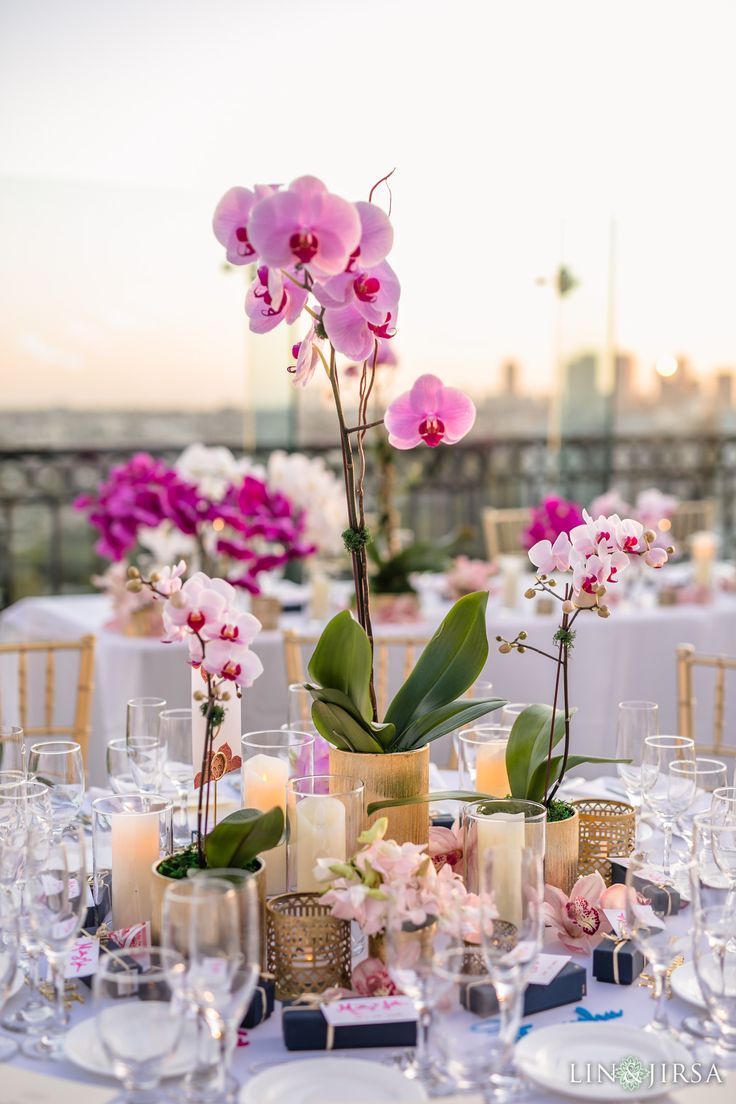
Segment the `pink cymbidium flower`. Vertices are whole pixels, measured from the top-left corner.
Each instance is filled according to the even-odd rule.
[[[313,290],[316,297],[325,308],[323,323],[332,343],[337,351],[358,361],[363,361],[372,355],[377,335],[386,338],[394,334],[401,288],[398,279],[388,263],[384,261],[373,267],[356,267],[315,286]]]
[[[457,818],[450,829],[439,826],[431,826],[429,830],[428,852],[437,870],[439,870],[446,864],[454,871],[462,872],[464,845],[464,833]]]
[[[306,266],[318,277],[334,276],[345,270],[361,239],[361,219],[355,205],[329,192],[320,180],[311,176],[303,176],[292,182],[287,190],[274,193],[257,203],[251,213],[248,230],[251,242],[267,266],[282,268],[297,264]]]
[[[565,949],[574,953],[590,954],[611,926],[604,914],[601,902],[606,886],[600,874],[596,873],[579,878],[572,888],[569,897],[557,887],[545,885],[544,898],[545,923]]]
[[[531,562],[538,570],[544,574],[555,572],[566,572],[570,568],[572,548],[568,535],[564,532],[559,534],[553,545],[549,540],[542,540],[538,542],[530,549],[528,554]]]
[[[256,185],[255,190],[239,187],[233,187],[222,197],[217,206],[213,218],[213,229],[216,239],[225,247],[227,259],[231,264],[240,265],[255,263],[258,254],[249,239],[248,226],[251,213],[255,204],[275,191],[273,187],[265,185]]]
[[[454,444],[465,436],[474,424],[476,413],[474,403],[459,389],[444,386],[439,378],[429,373],[418,378],[410,391],[401,395],[390,404],[385,415],[384,422],[389,434],[389,443],[400,450],[411,449],[423,441],[430,447],[436,447],[441,443]]]
[[[256,278],[250,286],[246,295],[245,309],[249,319],[249,327],[252,332],[260,334],[271,331],[283,321],[291,324],[299,317],[308,297],[307,291],[289,279],[284,277],[279,271],[265,266],[259,266]],[[295,279],[300,280],[299,274],[292,271]]]
[[[359,995],[368,997],[379,996],[393,996],[399,994],[400,992],[387,970],[385,965],[380,959],[369,957],[360,962],[352,971],[352,983],[354,991]]]

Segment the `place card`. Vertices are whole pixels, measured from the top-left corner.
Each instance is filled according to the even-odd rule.
[[[562,955],[541,953],[538,957],[529,976],[529,984],[547,986],[555,979],[567,963],[571,961],[571,955]]]
[[[413,1001],[405,996],[387,996],[385,997],[354,997],[341,999],[321,1004],[321,1010],[328,1024],[334,1027],[414,1021],[418,1018]]]
[[[657,916],[650,905],[637,904],[633,907],[642,925],[654,930],[663,930],[665,925],[661,918]],[[610,909],[604,909],[604,914],[611,925],[614,935],[621,936],[622,930],[626,930],[626,916],[622,910]]]
[[[96,937],[81,937],[76,940],[68,957],[64,976],[67,980],[86,977],[96,973],[99,959],[100,943]]]

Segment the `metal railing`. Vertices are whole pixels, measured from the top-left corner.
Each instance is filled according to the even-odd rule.
[[[449,448],[397,453],[402,521],[418,538],[433,539],[461,526],[475,530],[468,551],[483,554],[480,514],[484,506],[532,505],[554,491],[584,504],[613,485],[630,500],[643,488],[653,486],[684,499],[712,497],[718,502],[719,525],[726,541],[736,530],[736,436],[662,437],[620,436],[607,440],[591,437],[567,437],[558,459],[551,455],[543,438],[474,441]],[[95,533],[71,504],[78,495],[94,490],[113,464],[130,457],[134,449],[66,449],[0,451],[0,607],[26,594],[73,592],[90,589],[89,576],[103,565],[94,552]],[[300,447],[300,451],[323,454],[339,462],[334,449]],[[155,453],[173,461],[179,450],[168,449]]]

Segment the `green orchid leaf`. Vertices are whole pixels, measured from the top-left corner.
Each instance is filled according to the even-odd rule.
[[[439,791],[420,795],[409,796],[401,798],[381,800],[369,803],[366,810],[368,816],[384,809],[409,805],[437,802],[448,800],[453,800],[471,802],[479,800],[492,798],[496,795],[469,791]]]
[[[539,765],[533,773],[529,782],[527,796],[529,800],[544,801],[544,794],[546,774],[546,759],[545,762]],[[625,760],[603,757],[593,757],[581,755],[569,755],[565,770],[565,774],[576,767],[584,763],[612,763],[625,762]],[[564,756],[552,756],[550,761],[549,780],[550,789],[559,778]]]
[[[421,747],[454,730],[463,727],[505,705],[505,701],[498,699],[458,699],[417,719],[405,729],[395,746],[391,746],[390,751],[406,751]]]
[[[316,646],[308,665],[310,679],[324,688],[338,690],[350,699],[360,716],[367,721],[373,717],[370,695],[370,682],[372,667],[372,652],[369,640],[365,632],[347,609],[333,617],[324,629]]]
[[[540,750],[543,749],[542,761],[546,761],[552,717],[551,706],[540,704],[529,706],[518,715],[512,727],[506,750],[506,767],[512,796],[522,799],[529,798],[528,788],[532,774],[539,765]],[[553,746],[564,736],[564,715],[559,710],[555,719]]]
[[[224,818],[205,838],[205,856],[209,868],[246,868],[262,853],[278,845],[284,833],[284,813],[278,806],[265,812],[253,809],[241,809]]]
[[[477,592],[465,596],[456,602],[424,649],[412,672],[390,704],[384,720],[395,725],[399,740],[412,722],[429,713],[455,701],[473,684],[484,667],[488,652],[485,614],[488,597],[488,592]]]
[[[312,705],[312,718],[319,732],[329,743],[344,750],[365,753],[383,753],[385,749],[365,724],[359,724],[351,714],[338,705],[317,701]]]

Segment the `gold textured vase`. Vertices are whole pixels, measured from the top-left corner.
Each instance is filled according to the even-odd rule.
[[[579,816],[576,808],[572,817],[561,820],[547,822],[544,867],[544,881],[568,894],[578,877],[579,847]]]
[[[416,750],[385,754],[348,752],[330,747],[330,773],[348,777],[364,783],[365,808],[374,801],[424,795],[429,791],[429,745]],[[381,816],[387,817],[389,822],[386,838],[393,839],[400,843],[427,844],[429,831],[429,803],[422,803],[387,809],[364,819],[365,828]]]
[[[579,817],[580,833],[579,875],[586,875],[598,871],[607,885],[611,885],[612,873],[610,856],[627,856],[634,850],[635,840],[636,814],[634,807],[627,803],[613,800],[588,798],[573,802]]]

